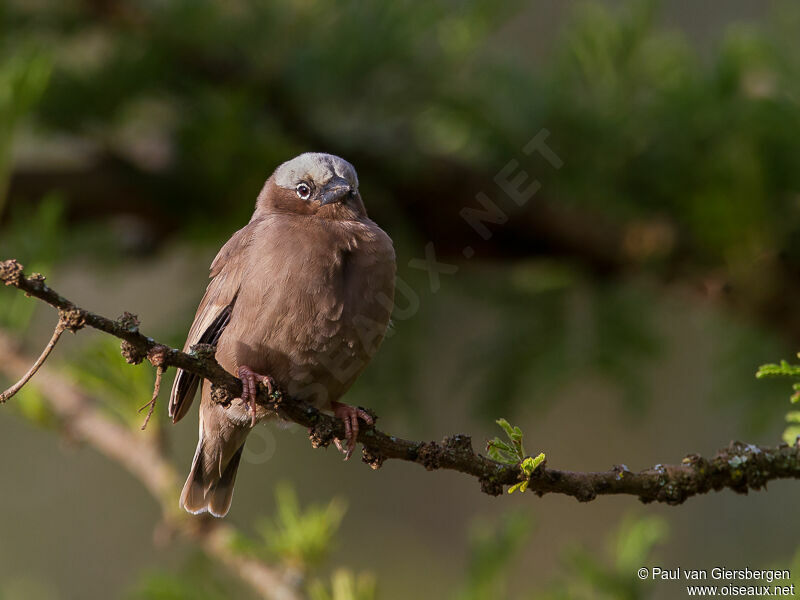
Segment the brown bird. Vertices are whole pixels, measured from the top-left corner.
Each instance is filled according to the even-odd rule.
[[[305,153],[279,166],[262,187],[251,221],[232,236],[215,258],[210,269],[211,280],[197,310],[184,349],[198,343],[216,344],[216,359],[228,371],[243,380],[243,396],[226,405],[212,402],[210,382],[203,381],[198,443],[190,473],[181,494],[180,505],[193,514],[207,511],[220,518],[230,509],[234,483],[245,440],[252,427],[269,415],[255,400],[258,382],[278,387],[292,396],[304,399],[344,420],[346,439],[336,443],[349,459],[355,445],[360,419],[373,423],[368,412],[339,402],[380,345],[389,322],[394,292],[395,257],[391,238],[367,217],[353,166],[339,157],[321,153]],[[198,376],[179,370],[170,395],[169,414],[175,424],[187,413],[200,382]]]

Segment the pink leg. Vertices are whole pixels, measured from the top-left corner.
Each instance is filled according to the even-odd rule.
[[[355,447],[359,430],[359,418],[370,425],[375,424],[371,415],[363,409],[338,402],[332,402],[331,404],[335,416],[343,421],[345,432],[346,449],[342,447],[341,440],[336,439],[334,440],[338,449],[345,453],[345,461],[350,458]]]
[[[257,385],[259,382],[264,384],[267,389],[269,394],[272,394],[274,390],[274,382],[270,376],[257,373],[246,365],[238,366],[237,375],[242,382],[243,390],[241,399],[245,405],[252,413],[251,426],[255,426],[256,422],[256,407]]]

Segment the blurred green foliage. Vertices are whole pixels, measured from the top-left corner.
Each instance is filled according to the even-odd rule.
[[[119,339],[109,336],[102,336],[65,361],[65,369],[73,381],[93,396],[101,400],[100,406],[109,414],[132,428],[139,429],[144,417],[137,411],[152,398],[155,373],[155,369],[146,361],[138,365],[127,364],[121,355]],[[159,419],[153,418],[147,428],[157,428]],[[162,394],[166,398],[168,387],[163,385]]]
[[[495,600],[506,597],[508,580],[512,578],[512,564],[519,554],[530,535],[533,528],[533,520],[528,511],[507,511],[496,524],[486,520],[476,520],[471,527],[469,546],[470,550],[464,587],[458,594],[459,600]]]
[[[565,197],[623,215],[666,214],[679,223],[698,257],[716,261],[739,261],[752,258],[753,246],[780,247],[796,234],[800,217],[796,197],[800,184],[797,143],[800,120],[796,96],[800,50],[796,29],[800,14],[792,3],[780,5],[770,26],[740,25],[729,29],[709,60],[701,60],[694,49],[677,33],[657,29],[655,2],[630,3],[617,16],[598,4],[586,4],[565,33],[564,42],[540,90],[546,94],[541,119],[559,138],[559,150],[566,159],[557,184]]]
[[[800,586],[800,551],[799,549],[787,563],[783,563],[768,566],[767,568],[778,569],[782,570],[787,568],[790,572],[790,578],[787,580],[781,580],[778,586],[783,586],[792,585],[796,591]],[[774,599],[781,597],[778,595],[770,595],[765,597]],[[786,596],[784,593],[783,595],[784,599]]]
[[[251,598],[252,596],[240,581],[223,573],[210,559],[199,553],[189,557],[182,565],[172,570],[153,570],[142,573],[132,590],[125,596],[129,600],[226,600],[232,598]]]
[[[283,481],[275,486],[276,509],[274,517],[258,519],[255,527],[260,539],[246,538],[240,535],[235,542],[235,550],[256,556],[283,566],[295,573],[307,575],[320,568],[332,549],[337,531],[346,510],[344,501],[335,497],[325,505],[313,505],[301,509],[294,487]],[[311,578],[307,585],[308,596],[313,600],[373,600],[375,596],[375,578],[368,574],[355,575],[347,569],[339,568],[334,571],[328,584],[318,577]]]
[[[329,584],[316,574],[332,548],[334,538],[345,512],[344,501],[335,498],[324,506],[314,505],[301,509],[294,487],[285,482],[277,484],[275,494],[276,504],[274,517],[258,519],[255,528],[259,535],[257,539],[237,533],[230,547],[232,553],[258,557],[280,569],[285,569],[296,577],[298,582],[307,581],[307,594],[313,600],[373,600],[375,596],[375,578],[369,574],[355,575],[342,567],[334,570]],[[242,583],[220,573],[217,568],[212,568],[209,560],[198,555],[190,558],[180,569],[172,571],[162,570],[144,573],[131,595],[131,600],[179,600],[191,598],[206,600],[248,596],[243,590]]]
[[[0,257],[16,256],[28,269],[28,273],[40,272],[49,273],[61,255],[64,245],[63,204],[57,196],[49,195],[36,207],[18,207],[14,210],[11,221],[0,237]],[[41,308],[39,304],[14,290],[4,289],[3,285],[0,289],[0,328],[21,337],[30,325],[37,309]],[[17,410],[24,417],[41,426],[50,426],[54,423],[52,414],[42,396],[42,392],[34,386],[26,386],[16,395],[12,410]],[[2,200],[0,196],[0,210],[2,210]],[[57,319],[53,314],[53,326]],[[0,155],[0,162],[5,159]]]
[[[48,82],[51,70],[51,62],[49,56],[34,43],[24,41],[18,44],[10,44],[5,36],[0,36],[0,215],[2,215],[6,200],[7,187],[11,164],[11,153],[14,134],[20,122],[38,101]]]
[[[406,118],[420,116],[429,106],[454,101],[457,74],[446,67],[462,60],[510,11],[485,0],[466,3],[455,12],[445,3],[376,3],[344,2],[325,4],[291,1],[272,3],[247,1],[236,6],[211,0],[178,0],[166,3],[113,3],[108,13],[81,2],[12,3],[5,11],[3,26],[9,41],[43,38],[59,46],[52,83],[37,114],[44,128],[91,137],[105,149],[123,153],[142,139],[160,147],[152,153],[122,155],[131,162],[133,178],[139,169],[163,171],[164,179],[151,200],[163,210],[206,230],[243,221],[268,167],[301,150],[330,143],[343,153],[358,146],[401,148],[417,128],[406,131]],[[202,215],[229,198],[249,198],[211,222]],[[415,163],[411,153],[398,153],[396,167],[404,170]],[[192,198],[192,211],[186,211],[186,198]],[[420,90],[415,98],[405,93],[409,89]]]
[[[622,521],[616,532],[609,540],[605,560],[599,558],[585,549],[576,548],[565,554],[564,561],[565,574],[549,586],[544,594],[538,597],[556,600],[600,600],[635,600],[647,598],[653,590],[650,582],[641,580],[635,575],[638,569],[651,562],[654,547],[666,540],[668,532],[666,521],[660,517],[636,517],[630,516]]]
[[[17,258],[25,267],[28,273],[39,272],[49,274],[57,260],[61,258],[64,245],[64,236],[63,205],[57,196],[51,196],[44,199],[35,209],[30,207],[19,207],[15,210],[11,220],[0,238],[0,256]],[[2,302],[0,313],[0,328],[20,334],[26,330],[38,305],[14,290],[0,289],[0,298]]]
[[[330,587],[326,586],[321,580],[315,580],[310,584],[308,596],[310,600],[373,600],[378,599],[376,582],[374,576],[367,574],[355,575],[351,572],[344,569],[337,569],[331,577]]]
[[[337,498],[332,499],[327,505],[321,506],[313,505],[301,510],[295,491],[287,483],[279,483],[275,489],[277,510],[274,519],[264,519],[258,522],[256,527],[261,537],[268,557],[277,558],[297,568],[307,569],[319,565],[329,552],[336,533],[346,510],[344,500]]]
[[[325,4],[295,0],[270,3],[247,0],[234,5],[210,0],[178,0],[162,3],[111,2],[106,10],[88,2],[51,0],[39,3],[11,2],[4,11],[1,27],[8,47],[38,39],[60,49],[53,58],[53,79],[35,113],[39,128],[79,136],[124,164],[119,182],[147,191],[140,196],[186,230],[226,233],[247,218],[254,195],[271,166],[304,149],[324,148],[355,158],[372,194],[385,202],[398,180],[411,179],[426,185],[433,165],[461,164],[491,176],[537,131],[547,126],[565,167],[547,175],[546,193],[564,203],[589,208],[619,220],[660,216],[677,225],[679,241],[699,260],[747,267],[759,249],[780,249],[800,258],[800,213],[796,200],[800,185],[797,95],[800,43],[795,33],[800,13],[792,3],[779,4],[769,26],[739,25],[728,30],[707,61],[677,32],[659,28],[657,2],[635,1],[613,10],[599,3],[581,3],[563,29],[547,64],[533,69],[522,42],[501,53],[495,39],[512,20],[525,18],[523,1],[498,4],[482,0],[459,3],[363,3],[350,0]]]
[[[654,547],[667,538],[667,523],[661,517],[626,517],[607,541],[606,557],[600,559],[587,549],[576,547],[565,553],[560,574],[545,582],[533,581],[526,577],[523,569],[514,568],[533,528],[533,521],[528,510],[509,511],[496,523],[480,520],[475,522],[470,540],[470,555],[465,585],[457,597],[461,600],[496,600],[514,598],[528,598],[562,600],[600,599],[617,600],[634,600],[648,597],[652,587],[635,576],[636,570],[651,561]],[[511,592],[512,585],[519,591]]]
[[[492,417],[512,410],[523,403],[546,407],[553,391],[574,379],[576,373],[596,374],[618,385],[627,406],[637,412],[644,407],[646,367],[660,355],[661,336],[654,321],[653,300],[648,291],[619,282],[609,285],[588,281],[580,272],[565,265],[558,266],[549,261],[529,261],[501,271],[480,270],[458,286],[457,294],[484,299],[473,308],[494,323],[490,336],[482,331],[461,353],[462,369],[482,375],[478,399],[478,413]],[[439,306],[443,314],[451,308],[446,299]]]

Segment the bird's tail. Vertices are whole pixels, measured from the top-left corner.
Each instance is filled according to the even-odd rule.
[[[200,437],[190,472],[182,491],[179,505],[189,512],[195,514],[209,512],[216,517],[224,517],[228,512],[231,504],[235,480],[244,446],[244,439],[226,463],[223,462],[223,443],[222,439],[210,440],[205,436],[201,426]]]

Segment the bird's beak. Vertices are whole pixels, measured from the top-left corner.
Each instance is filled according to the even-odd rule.
[[[353,191],[351,186],[343,177],[333,177],[322,187],[320,205],[325,205],[337,202],[341,202]]]

